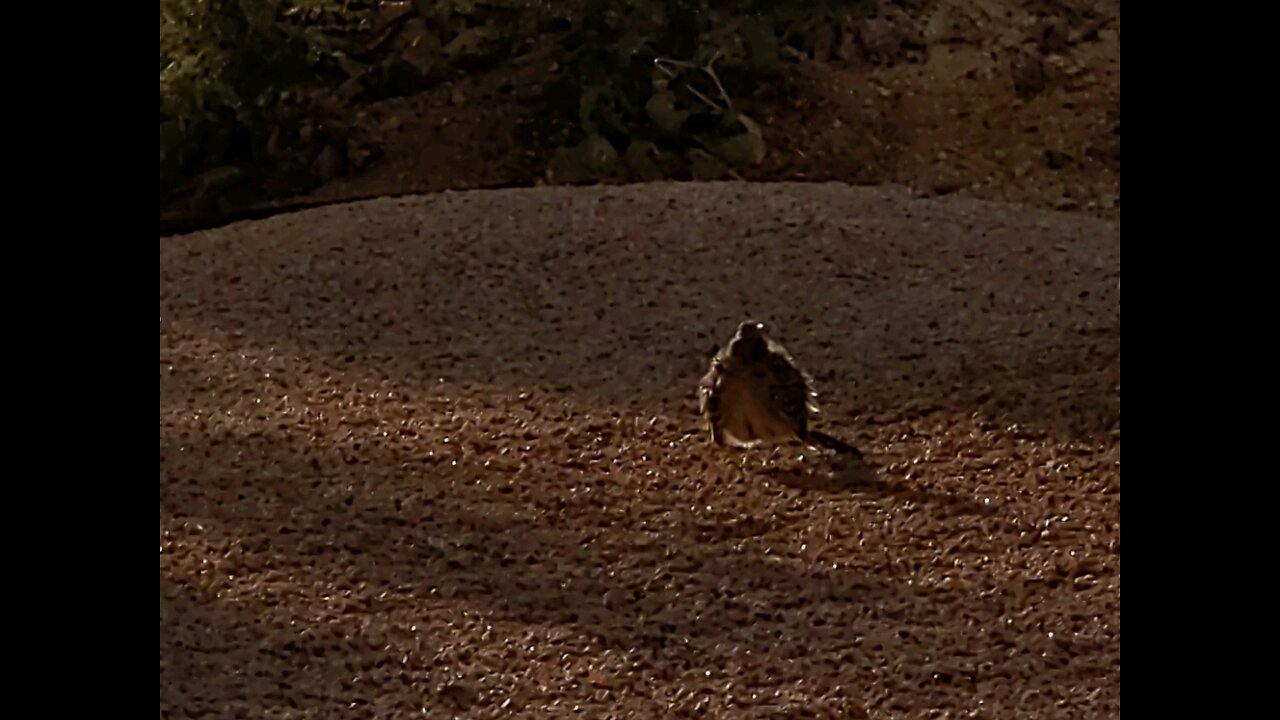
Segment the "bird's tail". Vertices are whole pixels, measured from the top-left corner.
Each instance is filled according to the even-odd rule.
[[[860,450],[853,446],[839,439],[820,431],[810,430],[807,434],[807,439],[818,443],[838,453],[849,454],[861,459],[863,456]]]

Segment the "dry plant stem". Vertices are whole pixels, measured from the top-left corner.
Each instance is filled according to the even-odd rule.
[[[666,64],[702,71],[712,79],[725,103],[725,107],[721,107],[691,85],[685,85],[686,89],[696,96],[713,109],[721,114],[733,111],[733,102],[714,71],[713,64],[721,56],[718,50],[704,67],[689,62],[663,58],[655,58],[655,64],[672,79],[677,76],[662,65]]]
[[[720,56],[720,51],[717,51],[708,62],[703,71],[710,76],[720,93],[725,103],[728,110],[733,111],[733,103],[729,95],[726,91],[713,68],[714,63]]]

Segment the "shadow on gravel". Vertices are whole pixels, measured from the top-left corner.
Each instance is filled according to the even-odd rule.
[[[906,502],[933,506],[944,509],[950,514],[961,514],[982,517],[996,517],[999,509],[992,504],[980,502],[958,494],[946,494],[911,486],[899,480],[884,478],[873,466],[861,461],[847,460],[829,472],[816,472],[811,468],[784,469],[772,468],[760,471],[762,475],[790,487],[809,492],[849,495],[876,500],[891,498]]]
[[[867,688],[924,699],[923,686],[996,682],[1067,698],[1073,687],[1110,687],[1119,647],[1046,638],[1037,598],[1004,587],[913,587],[872,566],[856,571],[784,562],[736,541],[739,533],[712,518],[641,521],[630,508],[595,503],[588,493],[565,492],[556,467],[531,467],[513,489],[510,469],[464,460],[426,463],[373,443],[347,450],[319,446],[286,431],[189,433],[162,428],[160,442],[160,528],[189,543],[206,544],[214,564],[183,568],[179,559],[161,557],[161,708],[225,713],[225,702],[257,715],[289,704],[328,714],[377,700],[376,686],[351,680],[374,667],[392,667],[433,708],[445,686],[465,705],[474,695],[454,678],[457,662],[432,663],[445,650],[430,613],[460,604],[483,610],[488,623],[512,622],[534,630],[562,625],[670,679],[702,668],[727,645],[747,668],[788,676],[788,659],[817,658],[852,669]],[[250,609],[227,599],[221,588],[238,577],[270,578],[280,607]],[[945,505],[949,500],[920,495],[921,502]]]
[[[451,194],[332,207],[161,241],[161,322],[176,321],[259,348],[279,347],[338,371],[345,367],[374,370],[407,390],[428,391],[440,382],[538,389],[571,397],[585,404],[687,411],[708,352],[747,315],[772,322],[779,337],[817,378],[829,427],[860,425],[877,416],[911,417],[940,408],[977,413],[990,422],[1064,439],[1114,430],[1119,424],[1119,394],[1112,371],[1119,349],[1119,226],[1079,216],[991,205],[955,198],[926,202],[835,185],[775,186],[676,184],[617,188],[555,188]]]

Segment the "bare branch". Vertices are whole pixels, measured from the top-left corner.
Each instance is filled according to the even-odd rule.
[[[682,68],[700,70],[707,73],[707,68],[698,66],[692,63],[665,58],[654,58],[655,65],[670,79],[674,79],[677,74],[664,66],[669,65]],[[685,88],[717,112],[722,113],[726,112],[726,108],[723,108],[691,85],[686,83]],[[716,82],[719,87],[719,82],[712,73],[712,77]],[[724,94],[723,87],[720,92]]]
[[[717,50],[704,68],[702,68],[705,73],[709,75],[715,84],[725,102],[727,109],[733,111],[733,103],[714,70],[713,67],[714,62],[719,59],[721,52]]]
[[[706,96],[691,85],[687,85],[685,88],[709,105],[713,109],[721,113],[725,113],[726,109],[719,106],[713,101]]]

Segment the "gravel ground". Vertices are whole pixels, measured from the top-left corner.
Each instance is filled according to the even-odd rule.
[[[160,699],[162,717],[589,717],[1118,718],[1120,630],[1119,223],[955,197],[919,199],[900,189],[831,185],[659,184],[456,193],[334,206],[160,241]],[[708,356],[746,316],[767,321],[819,383],[822,428],[861,447],[866,464],[794,447],[745,453],[712,447],[697,417],[694,392]]]

